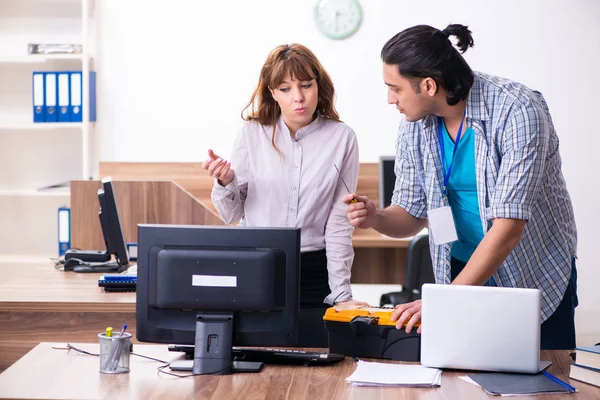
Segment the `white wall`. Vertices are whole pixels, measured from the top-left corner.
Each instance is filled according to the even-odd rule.
[[[600,223],[596,206],[599,197],[598,156],[600,141],[595,117],[600,104],[596,97],[600,90],[600,3],[596,0],[505,0],[496,2],[459,0],[443,1],[360,0],[364,14],[364,22],[357,34],[344,41],[331,41],[319,34],[312,21],[312,8],[316,0],[206,1],[186,1],[98,0],[99,15],[98,72],[99,96],[97,129],[100,136],[102,161],[203,161],[210,146],[225,157],[229,155],[235,133],[241,121],[239,116],[255,85],[261,65],[272,47],[284,43],[299,42],[312,49],[332,76],[338,93],[337,106],[343,120],[355,129],[359,139],[361,162],[375,162],[381,154],[392,154],[399,116],[393,107],[386,105],[386,89],[382,82],[379,52],[386,40],[403,28],[423,23],[442,28],[449,23],[467,24],[473,32],[476,45],[464,55],[473,69],[514,79],[543,92],[549,105],[560,138],[564,173],[574,202],[579,234],[579,283],[580,307],[576,310],[579,345],[600,342],[600,290],[595,282],[597,266],[595,229]]]

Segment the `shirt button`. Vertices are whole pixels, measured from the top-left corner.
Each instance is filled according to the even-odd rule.
[[[298,148],[301,146],[298,144],[296,144],[295,147]]]
[[[295,165],[294,164],[293,168],[297,168],[299,166]]]
[[[294,186],[293,185],[292,190],[296,190],[296,186]]]

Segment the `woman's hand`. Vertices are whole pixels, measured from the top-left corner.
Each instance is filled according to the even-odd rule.
[[[363,301],[354,300],[354,299],[344,301],[335,303],[335,306],[342,309],[348,309],[360,307],[371,307],[369,304]]]
[[[212,149],[208,149],[208,154],[209,158],[202,163],[202,168],[208,170],[209,176],[216,178],[221,186],[226,186],[230,184],[233,180],[235,176],[235,172],[231,167],[231,163],[215,154]]]

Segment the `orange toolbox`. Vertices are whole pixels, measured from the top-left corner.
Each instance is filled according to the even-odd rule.
[[[358,357],[388,359],[403,361],[420,361],[420,336],[417,332],[417,326],[412,329],[410,333],[406,333],[404,329],[398,330],[391,318],[394,308],[364,307],[345,309],[330,307],[326,312],[323,318],[328,334],[329,352]]]

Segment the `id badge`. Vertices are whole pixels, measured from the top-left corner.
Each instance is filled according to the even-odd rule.
[[[450,206],[444,206],[439,208],[430,210],[428,211],[429,231],[430,235],[432,235],[434,244],[439,245],[452,242],[458,239],[452,212]]]

